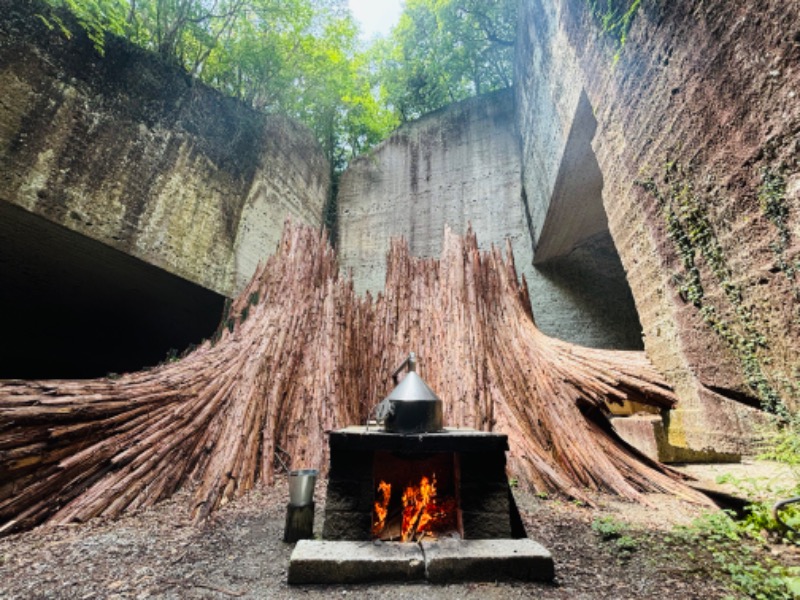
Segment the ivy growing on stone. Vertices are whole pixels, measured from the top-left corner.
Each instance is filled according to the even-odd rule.
[[[750,308],[744,302],[743,291],[734,278],[707,211],[708,201],[694,190],[690,170],[674,162],[666,164],[661,183],[652,178],[635,182],[654,197],[666,222],[668,238],[673,242],[682,270],[671,278],[681,298],[695,307],[706,325],[719,336],[740,362],[746,383],[767,411],[779,414],[785,413],[786,409],[779,395],[764,374],[759,352],[768,348],[768,341],[757,327]],[[732,309],[728,318],[709,298],[704,285],[701,264],[706,265],[713,278],[713,283],[719,286]]]
[[[785,200],[786,190],[786,182],[782,173],[765,168],[762,172],[762,184],[758,196],[761,209],[764,215],[777,229],[777,239],[770,246],[776,258],[775,266],[784,274],[791,284],[796,299],[800,300],[800,288],[796,285],[797,273],[800,268],[800,262],[794,263],[787,259],[786,254],[791,242],[791,232],[788,225],[789,207]]]
[[[625,44],[634,18],[639,8],[641,0],[586,0],[590,12],[602,31],[613,40],[616,47],[614,62],[616,63]]]

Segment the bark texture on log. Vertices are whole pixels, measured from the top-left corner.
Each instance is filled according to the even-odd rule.
[[[350,280],[339,275],[334,253],[317,231],[287,226],[277,253],[262,265],[245,291],[234,302],[216,337],[177,362],[113,379],[77,381],[0,381],[0,534],[25,529],[45,522],[64,523],[149,506],[189,484],[194,488],[194,517],[200,519],[257,484],[273,482],[279,457],[288,455],[292,467],[327,468],[326,430],[364,422],[371,408],[391,390],[391,369],[412,349],[421,357],[421,375],[445,402],[445,424],[508,433],[512,474],[538,491],[582,497],[584,488],[606,491],[637,501],[645,491],[669,492],[702,501],[676,474],[638,454],[615,436],[604,416],[604,402],[627,399],[664,408],[674,406],[675,396],[642,353],[587,349],[549,338],[535,328],[525,283],[517,281],[510,249],[480,252],[472,232],[463,238],[446,232],[441,260],[412,258],[402,240],[392,243],[385,292],[376,298],[356,296]]]

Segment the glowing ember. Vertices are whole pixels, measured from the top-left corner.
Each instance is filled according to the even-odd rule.
[[[397,519],[399,526],[399,537],[402,542],[418,540],[426,535],[457,530],[456,515],[456,501],[453,497],[437,498],[436,479],[435,473],[430,479],[426,476],[422,477],[418,486],[410,485],[405,488],[402,497],[402,510]],[[387,519],[391,497],[391,485],[382,480],[378,486],[377,492],[378,500],[374,503],[375,511],[372,532],[375,537],[379,537],[387,526]]]

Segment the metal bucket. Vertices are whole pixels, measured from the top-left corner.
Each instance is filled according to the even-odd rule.
[[[290,504],[297,507],[301,506],[305,506],[312,503],[314,489],[318,472],[316,469],[303,469],[289,472],[289,482]]]

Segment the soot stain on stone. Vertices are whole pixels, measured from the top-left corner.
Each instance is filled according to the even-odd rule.
[[[419,187],[419,143],[415,141],[409,145],[410,165],[409,180],[412,193],[417,195]]]

